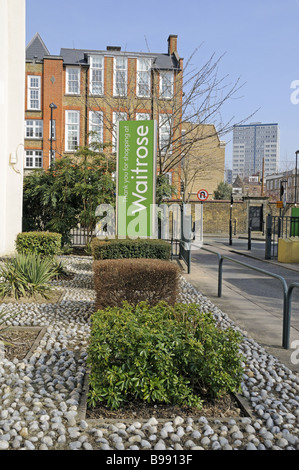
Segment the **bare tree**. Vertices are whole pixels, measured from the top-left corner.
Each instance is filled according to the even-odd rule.
[[[196,155],[194,149],[199,142],[216,136],[221,137],[232,131],[234,125],[241,124],[251,118],[253,114],[236,123],[233,117],[223,123],[221,113],[222,109],[230,100],[235,99],[243,86],[238,78],[235,82],[230,83],[227,76],[219,77],[219,66],[223,56],[216,58],[214,53],[200,69],[192,64],[198,49],[196,49],[187,61],[186,66],[182,69],[182,59],[177,58],[181,67],[175,70],[173,82],[168,85],[171,90],[171,97],[164,98],[159,89],[159,81],[165,70],[153,68],[151,72],[151,87],[149,95],[144,97],[136,97],[136,71],[131,66],[129,72],[123,77],[126,82],[120,89],[120,93],[116,96],[112,84],[108,86],[108,90],[104,96],[99,97],[88,94],[83,98],[86,111],[99,109],[104,112],[103,124],[112,140],[116,139],[112,110],[124,113],[127,120],[135,120],[140,112],[152,119],[156,119],[158,123],[158,137],[159,143],[157,151],[158,173],[163,174],[176,170],[187,181],[187,167],[186,160],[188,155],[192,155],[197,161],[196,167],[199,172],[207,163],[205,154]],[[210,133],[202,133],[201,128],[203,124],[214,124]],[[182,139],[182,128],[185,123],[191,123],[192,127],[186,131]],[[185,160],[185,168],[181,171],[181,162]],[[124,51],[123,55],[119,53],[118,57],[129,57]]]

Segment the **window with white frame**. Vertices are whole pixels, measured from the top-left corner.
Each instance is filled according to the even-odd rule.
[[[165,72],[160,72],[160,98],[165,99],[171,99],[173,96],[174,80],[174,76],[173,71],[163,71]]]
[[[95,95],[102,95],[104,92],[104,58],[99,56],[91,56],[90,59],[90,94]]]
[[[117,123],[120,121],[126,121],[127,119],[127,114],[124,112],[113,112],[113,124],[112,143],[112,148],[113,152],[116,152],[117,144]]]
[[[173,176],[172,172],[167,172],[166,171],[165,176],[169,185],[172,185],[172,182]]]
[[[80,139],[80,111],[67,110],[65,113],[65,151],[76,151],[76,149],[79,145]]]
[[[151,120],[151,115],[148,113],[136,113],[136,120]]]
[[[26,120],[25,123],[25,138],[28,139],[42,139],[43,137],[43,121],[41,120]]]
[[[99,111],[90,111],[89,114],[89,143],[90,145],[94,143],[97,144],[102,144],[103,142],[103,112]]]
[[[76,94],[76,95],[80,94],[80,68],[75,68],[67,67],[66,70],[66,93],[69,94]]]
[[[171,124],[172,120],[172,116],[168,114],[163,114],[159,116],[159,144],[161,153],[164,154],[171,152],[172,145],[171,140],[171,130],[172,126]]]
[[[142,59],[137,59],[137,96],[140,97],[148,97],[150,96],[151,78],[151,59],[148,59],[144,58]]]
[[[30,75],[27,79],[27,108],[30,110],[40,110],[41,108],[41,78],[40,76],[36,76]]]
[[[127,96],[127,58],[123,57],[115,57],[114,60],[114,96]]]
[[[42,151],[38,150],[25,150],[25,168],[31,169],[36,168],[42,168],[43,166],[43,156]]]

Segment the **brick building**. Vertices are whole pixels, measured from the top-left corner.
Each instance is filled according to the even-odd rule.
[[[265,196],[269,197],[270,201],[278,201],[283,200],[284,203],[294,204],[298,202],[299,180],[299,176],[295,169],[293,170],[286,171],[269,175],[265,178]],[[281,189],[283,186],[283,193],[281,193]]]
[[[118,120],[155,119],[158,123],[158,164],[163,170],[168,158],[172,158],[177,149],[173,142],[180,142],[183,71],[183,61],[177,51],[177,36],[171,34],[168,39],[168,48],[166,53],[123,52],[120,47],[109,46],[104,50],[61,49],[59,56],[51,55],[38,32],[26,47],[25,133],[25,173],[34,168],[49,168],[52,148],[52,157],[56,159],[68,154],[75,154],[77,146],[87,146],[93,141],[111,144],[114,152],[116,140],[115,129]]]
[[[185,195],[185,201],[197,200],[197,192],[203,188],[209,193],[209,200],[214,199],[214,192],[222,181],[224,181],[225,169],[225,149],[226,143],[220,140],[215,126],[211,124],[196,124],[185,121],[182,125],[182,132],[183,150],[186,150],[180,170],[181,179],[184,183]]]

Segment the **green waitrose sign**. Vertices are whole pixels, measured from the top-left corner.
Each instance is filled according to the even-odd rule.
[[[155,203],[156,161],[156,121],[148,121],[122,121],[118,123],[117,173],[117,235],[123,238],[127,236],[131,238],[141,237],[145,238],[149,238],[153,236],[154,224],[154,219],[153,208]]]

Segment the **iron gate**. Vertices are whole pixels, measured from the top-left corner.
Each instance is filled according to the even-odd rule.
[[[250,206],[249,209],[249,227],[250,227],[252,231],[262,231],[263,229],[263,206]]]

